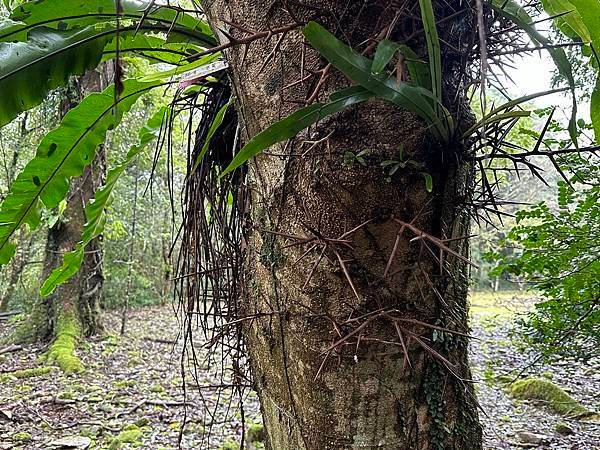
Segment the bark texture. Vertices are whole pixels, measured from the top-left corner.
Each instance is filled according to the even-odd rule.
[[[439,261],[406,230],[396,243],[401,226],[395,219],[410,223],[422,231],[448,241],[453,250],[464,255],[467,251],[468,220],[464,205],[472,170],[461,158],[464,151],[459,145],[441,147],[432,140],[423,123],[413,115],[378,100],[352,108],[320,123],[287,144],[273,148],[250,163],[249,186],[253,196],[246,276],[246,295],[241,306],[246,315],[263,315],[246,324],[245,333],[253,378],[260,399],[267,436],[267,447],[273,450],[302,449],[481,449],[481,434],[472,386],[468,367],[466,338],[420,325],[416,321],[463,332],[467,330],[467,266],[456,257],[444,256],[445,271],[440,272]],[[307,99],[317,80],[288,86],[326,65],[320,56],[305,46],[299,30],[286,35],[275,53],[275,58],[262,67],[279,38],[228,51],[232,79],[246,140],[299,107],[292,101]],[[315,19],[353,46],[359,45],[396,19],[399,38],[411,33],[412,19],[403,16],[398,2],[369,1],[267,2],[252,0],[221,0],[205,3],[213,29],[233,32],[227,21],[260,31],[293,22],[287,6],[299,20]],[[382,161],[399,159],[399,147],[404,147],[404,158],[416,161],[424,169],[402,168],[388,181]],[[297,245],[285,235],[351,240],[350,245],[330,240],[327,246]],[[444,61],[446,94],[451,97],[457,93],[458,83],[452,62]],[[337,73],[332,71],[321,97],[350,83]],[[348,160],[348,155],[367,150],[366,165]],[[433,192],[428,194],[421,170],[433,177]],[[387,277],[382,276],[395,244],[396,254]],[[462,39],[455,28],[453,37],[441,36],[452,42]],[[444,358],[454,365],[456,373],[451,375]],[[349,234],[344,234],[369,220],[368,224]],[[477,29],[465,27],[463,33],[475,33]],[[345,339],[334,350],[331,344]]]

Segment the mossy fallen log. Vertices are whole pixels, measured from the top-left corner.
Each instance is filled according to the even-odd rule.
[[[14,379],[20,379],[31,378],[41,376],[49,373],[54,369],[51,367],[40,367],[38,368],[33,368],[18,370],[8,373],[0,375],[0,382],[5,382],[10,381]]]

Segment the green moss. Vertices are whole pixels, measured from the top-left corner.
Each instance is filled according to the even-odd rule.
[[[63,391],[65,392],[60,392],[57,396],[57,398],[67,400],[72,400],[74,399],[74,395],[73,392],[69,391]]]
[[[56,326],[56,331],[54,340],[49,349],[46,355],[46,359],[49,364],[56,363],[66,374],[79,373],[84,372],[84,367],[81,361],[75,354],[76,343],[81,336],[81,329],[79,324],[74,315],[65,313],[59,316]]]
[[[129,443],[130,444],[135,444],[140,442],[142,438],[143,434],[143,430],[135,424],[131,424],[126,426],[111,442],[109,446],[109,450],[118,450],[122,448],[123,444]]]
[[[283,264],[284,260],[283,254],[281,250],[281,247],[277,239],[276,235],[265,232],[261,232],[262,243],[260,257],[261,263],[266,267],[271,267],[275,269],[279,267]]]
[[[148,418],[140,418],[133,424],[136,425],[138,427],[143,427],[149,425],[150,421]]]
[[[36,377],[48,374],[52,371],[52,367],[42,367],[38,368],[34,368],[19,370],[12,372],[8,374],[0,375],[0,382],[10,381],[12,379],[20,379]]]
[[[249,442],[253,443],[257,442],[261,442],[265,440],[265,433],[264,426],[259,423],[251,423],[248,428],[247,433],[247,438]]]
[[[594,414],[569,395],[562,389],[550,381],[542,379],[531,378],[522,380],[513,383],[509,388],[509,392],[514,398],[541,402],[550,409],[559,414],[569,417],[581,417]]]
[[[511,384],[514,379],[514,378],[508,375],[497,375],[495,379],[498,383],[503,384]]]
[[[129,368],[138,366],[139,365],[143,364],[144,361],[140,358],[138,357],[134,357],[129,360],[127,365]]]
[[[32,438],[31,434],[27,432],[18,432],[14,434],[13,434],[11,438],[13,442],[27,442],[31,440]]]
[[[573,430],[570,426],[563,422],[558,422],[555,426],[555,431],[560,434],[563,435],[568,435],[573,434]]]
[[[231,440],[230,440],[223,442],[223,443],[219,449],[220,450],[240,450],[240,446],[239,443],[236,442]]]
[[[151,385],[150,392],[157,393],[162,393],[166,390],[161,385],[157,384],[152,386]]]
[[[120,381],[115,381],[113,384],[114,387],[118,389],[122,389],[132,387],[136,386],[134,385],[136,384],[134,380],[122,380]]]

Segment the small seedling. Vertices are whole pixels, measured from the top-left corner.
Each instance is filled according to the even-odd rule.
[[[363,150],[355,154],[349,150],[344,153],[344,164],[350,167],[357,163],[363,166],[367,166],[367,162],[366,162],[365,158],[368,154],[368,150]]]
[[[430,174],[424,171],[423,165],[414,160],[410,159],[404,160],[404,149],[403,145],[400,145],[399,152],[399,160],[386,160],[381,163],[381,166],[387,169],[386,182],[391,182],[392,176],[400,169],[404,169],[411,167],[419,171],[419,173],[424,177],[427,192],[432,192],[433,188],[433,180]]]

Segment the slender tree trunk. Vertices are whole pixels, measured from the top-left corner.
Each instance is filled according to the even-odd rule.
[[[8,279],[8,283],[0,299],[0,312],[4,312],[8,310],[9,304],[13,296],[19,279],[21,274],[24,269],[27,262],[29,248],[31,247],[31,240],[26,246],[25,237],[25,232],[21,229],[18,239],[19,243],[17,247],[17,253],[11,262],[11,271]],[[16,147],[12,155],[10,162],[6,168],[7,186],[7,191],[10,191],[14,179],[18,161],[19,152]],[[20,131],[20,137],[23,141],[27,134],[27,121],[30,113],[25,112],[21,118]]]
[[[8,278],[6,287],[0,299],[0,312],[4,312],[8,311],[10,303],[13,297],[20,278],[23,271],[28,262],[29,252],[33,242],[33,235],[27,241],[25,232],[21,229],[18,239],[19,243],[17,248],[17,252],[11,263],[10,274]]]
[[[94,335],[102,329],[99,304],[103,279],[101,238],[96,238],[86,247],[85,256],[79,272],[62,285],[58,286],[52,294],[42,300],[44,306],[38,313],[37,333],[39,337],[54,340],[47,355],[50,361],[55,361],[67,372],[81,371],[84,367],[72,353],[79,337]],[[86,221],[84,208],[104,181],[106,169],[106,156],[104,144],[97,149],[94,161],[84,169],[83,175],[72,181],[65,209],[62,215],[48,232],[43,273],[44,279],[57,267],[62,263],[62,254],[72,250],[80,239]],[[91,71],[75,80],[74,85],[70,86],[61,109],[62,115],[77,104],[87,93],[99,91],[107,85],[107,75],[105,67],[101,72]]]
[[[469,218],[465,206],[472,170],[460,145],[441,147],[431,139],[423,123],[410,113],[375,100],[343,112],[252,161],[248,180],[252,204],[246,271],[246,295],[241,306],[245,314],[261,317],[246,323],[245,332],[254,384],[259,395],[269,449],[421,449],[481,449],[481,433],[467,356],[467,329],[467,268],[463,259],[441,251],[423,236],[442,238],[456,255],[468,255]],[[309,97],[319,77],[303,83],[296,82],[327,65],[304,44],[300,31],[290,33],[274,48],[279,38],[230,50],[227,55],[246,140],[298,107],[297,102]],[[389,36],[399,41],[416,29],[412,18],[419,10],[393,1],[272,1],[269,8],[259,0],[219,0],[207,3],[207,12],[214,31],[226,42],[222,29],[237,34],[227,22],[258,30],[272,29],[299,20],[315,19],[355,47],[395,22]],[[477,30],[468,22],[441,32],[441,38],[459,48]],[[382,161],[399,159],[399,149],[424,169],[402,168],[388,181]],[[452,62],[444,60],[446,96],[453,99],[460,86]],[[322,90],[321,97],[350,83],[333,70]],[[348,163],[346,155],[367,150],[366,165]],[[422,172],[432,175],[433,193],[427,191]],[[416,40],[418,54],[425,56],[424,41]]]

